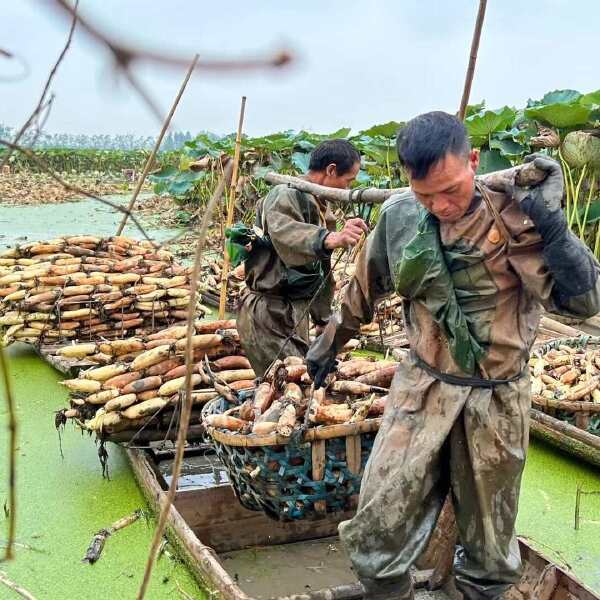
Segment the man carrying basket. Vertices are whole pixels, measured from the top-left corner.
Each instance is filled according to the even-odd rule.
[[[460,543],[456,550],[454,570],[457,589],[468,599],[497,599],[520,576],[521,562],[515,528],[521,478],[527,452],[530,385],[527,364],[542,308],[585,319],[600,311],[600,267],[590,251],[569,230],[561,208],[563,181],[560,166],[552,159],[538,155],[528,158],[547,175],[543,183],[526,190],[510,186],[502,193],[492,191],[474,178],[480,157],[470,148],[465,128],[457,118],[439,111],[417,116],[398,134],[398,156],[409,177],[411,191],[390,198],[384,205],[377,225],[360,254],[355,276],[344,295],[341,306],[309,350],[306,361],[317,388],[335,365],[335,356],[363,323],[371,322],[376,302],[394,290],[404,298],[404,321],[412,352],[397,368],[380,430],[363,477],[357,516],[340,525],[340,535],[349,552],[355,570],[370,599],[409,599],[414,596],[408,570],[426,546],[449,490],[454,500]]]

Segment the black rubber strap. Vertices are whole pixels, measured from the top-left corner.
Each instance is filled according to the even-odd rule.
[[[476,377],[464,377],[440,372],[429,365],[415,353],[411,351],[411,356],[417,365],[425,371],[435,379],[451,385],[491,389],[499,385],[507,384],[518,380],[523,376],[524,372],[523,370],[512,377],[507,379],[487,379]]]

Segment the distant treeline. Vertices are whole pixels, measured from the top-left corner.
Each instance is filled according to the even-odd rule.
[[[32,146],[37,149],[61,148],[80,149],[113,150],[147,150],[152,148],[156,140],[154,136],[138,136],[131,134],[120,134],[116,135],[100,134],[89,135],[83,134],[53,133],[55,134],[41,133],[35,140],[35,134],[29,130],[21,139],[21,143],[26,146]],[[184,132],[178,131],[167,133],[161,145],[161,151],[169,151],[181,149],[185,142],[192,140],[194,136],[188,131]],[[16,129],[0,123],[0,138],[12,140],[16,133]]]

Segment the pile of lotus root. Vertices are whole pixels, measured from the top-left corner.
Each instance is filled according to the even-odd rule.
[[[389,388],[398,363],[393,361],[379,361],[368,358],[351,359],[340,363],[334,373],[329,376],[327,386],[315,391],[302,358],[289,357],[282,361],[277,361],[268,371],[263,382],[258,385],[253,397],[221,414],[205,415],[204,422],[207,427],[227,430],[244,435],[268,435],[275,434],[289,438],[296,429],[314,426],[353,423],[383,414]]]
[[[57,424],[73,418],[81,428],[101,434],[109,434],[126,431],[134,432],[154,422],[161,426],[169,423],[174,410],[179,404],[185,381],[186,326],[174,326],[146,336],[98,343],[68,345],[58,350],[58,355],[82,358],[91,354],[103,354],[106,365],[81,371],[77,378],[59,382],[70,390],[70,408],[59,412]],[[255,374],[240,348],[235,320],[218,321],[197,321],[192,339],[193,353],[192,395],[193,409],[220,395],[230,396],[238,390],[254,387]]]
[[[155,249],[150,241],[139,241],[119,236],[107,238],[81,235],[64,237],[44,242],[35,242],[13,248],[0,253],[0,330],[3,344],[20,341],[36,344],[55,344],[65,340],[91,340],[99,338],[113,339],[148,333],[185,319],[187,306],[190,302],[190,271],[175,263],[170,252]],[[200,305],[196,309],[202,315],[205,309]]]

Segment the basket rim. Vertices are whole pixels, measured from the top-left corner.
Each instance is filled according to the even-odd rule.
[[[377,431],[384,417],[375,417],[360,422],[329,425],[321,425],[310,428],[303,433],[301,442],[309,442],[356,435]],[[295,437],[285,437],[274,433],[265,435],[232,433],[212,426],[207,426],[206,431],[214,441],[230,446],[245,447],[255,447],[273,445],[288,445]],[[208,406],[221,400],[221,395],[205,404],[205,409],[208,413]]]
[[[580,347],[584,348],[590,345],[596,345],[600,346],[600,336],[594,336],[586,334],[582,334],[582,335],[575,337],[554,338],[554,339],[534,345],[532,349],[532,354],[536,355],[547,352],[552,349],[557,349],[560,345],[564,345],[572,347]]]
[[[545,398],[539,395],[532,394],[532,403],[543,408],[553,408],[570,412],[585,412],[596,413],[600,412],[600,405],[594,402],[574,401],[551,399]],[[532,355],[538,356],[550,350],[555,349],[562,345],[573,347],[585,348],[590,345],[595,345],[600,346],[600,336],[595,336],[584,334],[580,336],[564,338],[556,338],[547,342],[535,346]]]

